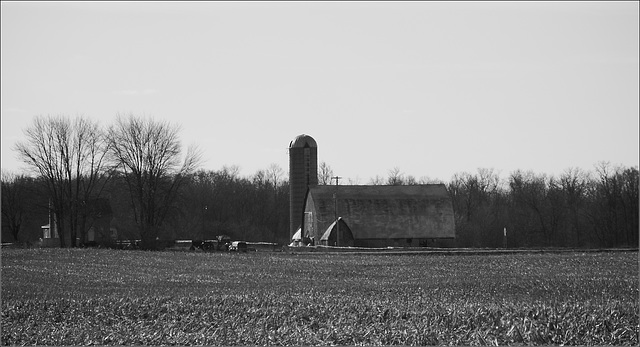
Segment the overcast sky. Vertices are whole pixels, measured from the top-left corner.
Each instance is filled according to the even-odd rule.
[[[218,170],[225,165],[238,165],[244,177],[275,163],[288,172],[288,144],[296,136],[305,132],[317,140],[319,160],[327,162],[338,175],[362,185],[396,167],[406,174],[448,180],[456,173],[491,167],[505,177],[517,169],[557,175],[574,166],[590,171],[599,160],[626,166],[638,166],[639,2],[391,2],[165,2],[153,3],[107,2],[2,2],[2,168],[17,171],[22,167],[12,148],[35,115],[84,115],[110,125],[118,114],[146,115],[180,124],[184,147],[196,143],[205,155],[204,169]]]

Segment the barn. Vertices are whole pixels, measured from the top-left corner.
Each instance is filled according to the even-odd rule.
[[[364,185],[314,186],[309,187],[304,204],[304,220],[301,234],[314,239],[318,244],[332,246],[381,247],[391,246],[408,247],[417,247],[423,245],[430,239],[455,238],[453,209],[451,201],[443,184],[429,184],[425,185],[398,186]]]
[[[424,246],[430,240],[455,238],[454,217],[452,203],[444,184],[408,185],[318,185],[317,160],[318,150],[316,140],[303,133],[290,142],[289,150],[290,158],[290,237],[294,244],[307,244],[307,240],[313,239],[314,244],[332,246],[378,247],[413,247]]]

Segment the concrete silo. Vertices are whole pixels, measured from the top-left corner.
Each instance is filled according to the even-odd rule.
[[[298,136],[290,142],[289,149],[289,174],[290,196],[290,240],[301,225],[304,219],[304,202],[306,193],[309,186],[315,186],[318,184],[317,169],[317,143],[313,138],[305,134]]]

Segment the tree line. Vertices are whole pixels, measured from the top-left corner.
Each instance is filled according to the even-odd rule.
[[[200,152],[195,146],[183,151],[179,137],[179,126],[147,117],[117,116],[114,125],[104,127],[83,117],[70,118],[62,116],[36,117],[32,125],[24,130],[25,140],[16,144],[15,149],[21,159],[31,170],[29,175],[2,171],[2,241],[33,241],[41,237],[40,226],[50,221],[58,226],[61,247],[76,247],[87,243],[87,232],[104,214],[108,214],[120,240],[141,240],[143,248],[155,249],[161,240],[190,239],[214,239],[218,234],[248,241],[264,241],[285,244],[289,242],[289,187],[285,171],[275,164],[246,177],[240,176],[238,166],[226,166],[218,170],[199,170]],[[474,173],[457,173],[447,182],[404,175],[397,167],[390,170],[387,177],[375,176],[368,184],[406,185],[411,184],[444,183],[452,200],[456,227],[456,240],[436,241],[435,245],[451,247],[503,247],[505,228],[507,247],[637,247],[639,234],[638,217],[638,168],[615,166],[601,161],[592,172],[571,168],[557,177],[518,169],[503,180],[493,169],[479,169]],[[333,171],[325,161],[318,165],[318,183],[330,185]],[[107,201],[108,210],[97,201]]]
[[[3,228],[5,218],[9,221],[9,229],[17,238],[22,223],[27,217],[4,216],[6,207],[9,214],[11,202],[6,199],[25,199],[9,193],[5,200],[4,193],[8,190],[20,191],[16,187],[32,182],[39,184],[31,190],[47,197],[47,202],[40,201],[33,207],[46,205],[46,214],[54,216],[50,220],[58,232],[61,247],[85,245],[90,222],[96,219],[96,213],[102,213],[107,211],[95,211],[96,201],[106,194],[105,188],[114,180],[126,187],[128,214],[133,217],[137,233],[145,248],[155,248],[159,233],[181,187],[199,163],[200,154],[196,148],[191,147],[183,153],[179,137],[179,126],[147,117],[125,116],[118,115],[114,124],[106,128],[86,117],[40,116],[35,117],[32,124],[24,130],[25,140],[16,143],[14,150],[35,176],[33,181],[24,176],[14,177],[13,184],[9,179],[6,185],[3,172]]]
[[[479,168],[475,173],[464,172],[455,174],[449,182],[434,181],[445,184],[452,201],[455,219],[456,241],[443,244],[459,247],[503,247],[506,241],[508,247],[574,247],[579,248],[602,247],[637,247],[639,242],[639,176],[637,167],[614,166],[606,161],[595,164],[595,171],[591,172],[576,168],[568,168],[559,177],[531,171],[516,170],[505,179],[501,179],[494,169]],[[371,184],[421,184],[435,182],[427,178],[419,180],[403,174],[395,167],[384,183],[379,177],[372,179]]]

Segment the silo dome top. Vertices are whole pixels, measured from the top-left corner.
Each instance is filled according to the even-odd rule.
[[[305,134],[301,134],[291,141],[290,144],[289,148],[299,147],[301,148],[305,147],[309,147],[316,148],[317,144],[315,140],[310,136]]]

